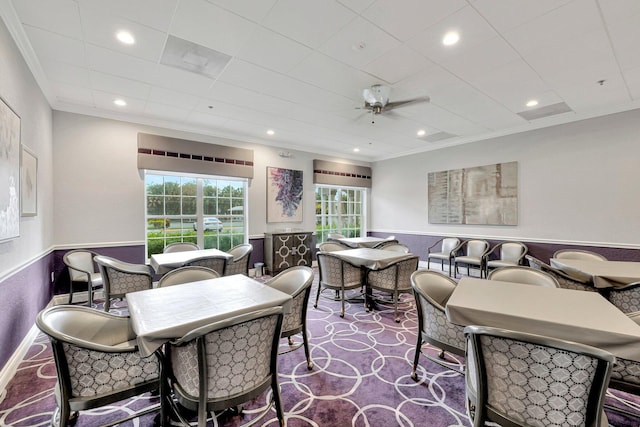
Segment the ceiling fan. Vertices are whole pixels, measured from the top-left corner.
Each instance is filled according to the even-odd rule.
[[[425,96],[398,101],[389,102],[389,98],[390,88],[387,86],[376,84],[368,88],[363,90],[363,97],[365,102],[363,107],[357,107],[357,108],[370,110],[373,116],[398,108],[420,103],[429,102],[431,97]]]

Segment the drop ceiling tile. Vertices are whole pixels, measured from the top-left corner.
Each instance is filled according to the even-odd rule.
[[[46,60],[41,61],[42,68],[47,75],[50,81],[57,83],[75,84],[79,86],[89,88],[90,86],[89,73],[87,69],[82,67],[78,67],[74,65],[52,60]]]
[[[538,0],[534,1],[526,0],[510,0],[506,2],[497,2],[494,0],[476,0],[473,5],[478,11],[483,16],[495,27],[501,32],[509,30],[531,21],[568,3],[573,0]]]
[[[96,108],[102,109],[124,115],[135,114],[143,114],[145,109],[146,101],[141,99],[129,98],[126,100],[127,104],[125,107],[116,106],[113,102],[119,95],[116,93],[111,93],[93,90],[92,93]]]
[[[335,59],[355,67],[361,67],[384,54],[391,49],[400,45],[400,41],[392,37],[378,27],[374,25],[362,18],[358,17],[331,36],[318,50]]]
[[[153,74],[147,80],[153,85],[167,89],[185,92],[183,93],[200,96],[210,88],[213,83],[212,79],[196,73],[190,72],[161,64],[158,64],[154,69]]]
[[[607,80],[602,86],[592,82],[575,81],[572,83],[563,84],[561,88],[556,88],[556,90],[573,110],[579,113],[584,113],[599,109],[601,105],[619,105],[630,102],[632,99],[625,82],[620,75]]]
[[[147,99],[150,91],[150,85],[145,83],[107,74],[96,72],[90,72],[91,88],[98,91],[105,92],[115,93],[121,96],[137,98],[138,99]]]
[[[623,21],[635,16],[640,15],[640,3],[636,0],[599,0],[598,3],[599,6],[605,21],[611,24],[620,20]]]
[[[82,13],[87,12],[96,12],[105,15],[123,17],[130,21],[138,23],[162,31],[168,31],[173,14],[178,4],[178,0],[110,0],[105,2],[104,0],[79,0],[80,9]]]
[[[454,55],[441,62],[442,66],[465,81],[471,80],[476,75],[487,72],[512,62],[520,58],[517,52],[506,42],[499,36],[470,46],[466,45],[460,46],[461,50]],[[468,64],[474,64],[471,68]]]
[[[86,60],[84,54],[84,45],[80,40],[71,38],[30,26],[26,26],[25,29],[38,58],[43,59],[50,59],[69,64],[81,67],[86,66]]]
[[[225,122],[228,120],[226,117],[222,117],[214,114],[210,112],[204,112],[200,110],[194,110],[189,113],[186,120],[190,123],[196,125],[201,126],[212,129],[219,128],[223,127]]]
[[[377,1],[375,0],[336,0],[342,4],[356,13],[360,14],[374,3]]]
[[[207,93],[205,97],[211,99],[215,105],[215,100],[256,110],[264,111],[268,111],[275,114],[285,114],[296,106],[294,103],[268,95],[263,94],[226,83],[218,80]]]
[[[636,68],[640,66],[640,56],[638,53],[638,40],[640,40],[640,12],[616,21],[615,25],[610,27],[608,31],[616,57],[619,62],[620,66],[623,70]],[[640,5],[640,1],[635,4]]]
[[[337,2],[320,2],[312,0],[279,0],[262,22],[264,26],[312,48],[317,48],[343,27],[356,17],[356,14]]]
[[[462,0],[449,0],[445,1],[435,0],[406,0],[399,2],[396,0],[380,0],[363,12],[363,16],[380,27],[393,36],[402,41],[406,41],[419,34],[425,29],[439,22],[465,6],[466,2]]]
[[[147,102],[145,106],[144,112],[149,116],[156,119],[160,119],[178,122],[185,121],[189,114],[189,110],[182,109],[172,105],[151,102]]]
[[[401,45],[392,49],[362,68],[362,70],[374,76],[379,77],[382,81],[390,84],[394,84],[420,71],[433,66],[433,63],[414,50],[405,45]]]
[[[272,31],[262,27],[257,27],[249,40],[238,52],[237,57],[244,60],[268,69],[283,73],[287,73],[313,51],[311,49],[297,42]]]
[[[257,25],[250,21],[203,0],[191,0],[187,2],[180,2],[171,25],[171,34],[178,37],[204,46],[232,56],[236,55],[249,38]]]
[[[76,39],[82,39],[82,29],[80,23],[80,18],[77,1],[71,0],[21,0],[12,2],[12,3],[18,14],[22,23]]]
[[[625,81],[629,89],[630,94],[633,99],[636,103],[640,100],[640,67],[639,67],[625,71],[624,75]]]
[[[93,105],[93,98],[91,90],[89,88],[71,84],[59,83],[55,83],[51,85],[56,95],[58,102],[80,105]]]
[[[90,69],[99,71],[105,73],[143,82],[154,76],[156,69],[155,63],[130,56],[115,51],[92,45],[87,45],[86,48],[87,61]]]
[[[159,61],[166,39],[165,33],[125,19],[113,16],[110,16],[105,19],[104,12],[100,13],[96,12],[87,12],[82,14],[83,29],[85,36],[85,41],[89,44],[95,45],[146,60],[151,61]],[[116,34],[122,30],[129,31],[135,39],[135,43],[130,45],[124,44],[117,40]]]
[[[260,23],[273,7],[277,0],[262,0],[258,1],[252,0],[207,0],[211,3],[241,16],[254,22]]]
[[[156,86],[150,88],[148,99],[148,101],[160,104],[172,105],[176,107],[190,111],[198,105],[200,100],[198,96],[188,94],[181,91],[172,90]]]

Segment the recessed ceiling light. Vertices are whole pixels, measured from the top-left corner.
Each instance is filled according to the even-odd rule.
[[[452,32],[447,33],[442,40],[442,43],[447,46],[453,45],[457,43],[458,42],[460,37],[458,33],[454,31],[450,31]]]
[[[119,31],[116,36],[119,41],[125,44],[134,44],[135,40],[131,33],[127,31]]]
[[[530,100],[526,103],[527,108],[528,107],[533,107],[537,105],[538,105],[538,101],[534,99]]]
[[[417,131],[417,136],[424,136],[426,133],[426,131],[422,129],[421,129]]]
[[[125,106],[128,104],[122,99],[116,99],[115,101],[114,99],[114,104],[118,106]]]
[[[265,132],[269,135],[273,135],[275,134],[274,130],[272,130],[270,129]]]
[[[353,152],[358,152],[361,150],[359,148],[355,148],[354,147]]]

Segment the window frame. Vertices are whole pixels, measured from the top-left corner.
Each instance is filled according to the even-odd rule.
[[[368,209],[369,189],[365,187],[321,184],[316,183],[314,190],[314,201],[316,205],[315,214],[315,222],[316,240],[317,244],[324,242],[328,233],[334,232],[347,235],[347,237],[366,237],[368,228]],[[322,213],[318,214],[318,191],[322,189],[336,190],[336,195],[343,191],[360,191],[360,202],[358,203],[352,200],[333,202],[338,205],[337,209],[337,213]],[[359,235],[355,235],[352,233],[343,233],[344,228],[342,218],[346,216],[351,218],[355,215],[358,215],[360,220]],[[355,213],[342,213],[339,204],[347,202],[347,206],[357,204],[360,209],[359,214]],[[326,228],[319,219],[323,216],[330,218],[337,218],[337,228]],[[354,231],[353,227],[346,230]],[[319,208],[323,211],[323,205]]]

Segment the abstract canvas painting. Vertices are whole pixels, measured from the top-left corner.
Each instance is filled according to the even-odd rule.
[[[0,241],[19,237],[20,213],[20,118],[0,97]]]
[[[504,163],[468,168],[428,173],[428,223],[437,224],[509,225],[518,225],[518,172],[517,162]]]
[[[21,216],[37,216],[37,157],[28,149],[23,146],[21,165]]]
[[[267,222],[302,222],[303,175],[303,171],[272,167],[267,167]]]

